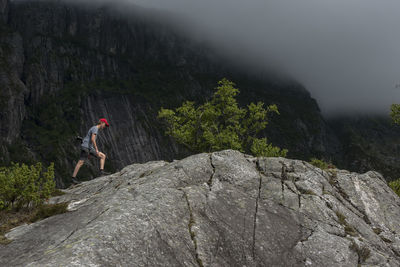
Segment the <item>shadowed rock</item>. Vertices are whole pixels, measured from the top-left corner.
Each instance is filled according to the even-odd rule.
[[[0,0],[0,21],[2,22],[6,22],[8,18],[9,4],[9,0]]]
[[[360,174],[348,172],[343,170],[323,171],[303,161],[280,158],[256,158],[231,150],[208,154],[199,154],[171,163],[159,161],[131,165],[112,175],[96,179],[67,190],[65,195],[50,199],[52,203],[69,201],[69,211],[30,225],[21,226],[8,233],[7,237],[13,240],[8,246],[0,246],[0,266],[246,266],[368,266],[400,266],[400,198],[392,192],[380,174],[375,172]]]

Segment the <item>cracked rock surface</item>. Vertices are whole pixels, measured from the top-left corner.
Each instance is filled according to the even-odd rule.
[[[303,161],[280,158],[256,158],[231,150],[207,154],[199,154],[171,163],[159,161],[131,165],[112,175],[96,179],[67,190],[65,195],[53,198],[51,202],[69,202],[69,212],[51,217],[36,223],[15,228],[6,235],[12,242],[6,246],[0,245],[0,266],[358,266],[400,266],[400,198],[393,193],[379,173],[371,172],[360,174],[339,170],[323,171]]]

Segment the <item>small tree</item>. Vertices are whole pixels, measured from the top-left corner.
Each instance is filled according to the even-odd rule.
[[[55,190],[54,173],[54,164],[52,163],[47,169],[47,171],[43,171],[42,164],[38,162],[36,165],[28,166],[24,164],[14,164],[10,167],[4,167],[0,168],[0,210],[3,209],[29,207],[40,206],[44,200],[48,199]]]
[[[196,107],[195,103],[191,101],[186,101],[179,107],[174,110],[161,108],[159,112],[158,117],[164,121],[167,127],[166,133],[174,138],[179,143],[185,146],[190,150],[197,153],[204,152],[209,152],[227,149],[233,149],[247,153],[251,153],[256,156],[286,156],[288,150],[279,148],[268,144],[266,138],[258,138],[257,136],[261,130],[265,129],[268,123],[268,114],[273,113],[280,114],[276,105],[271,105],[264,109],[264,103],[258,102],[257,104],[251,103],[245,108],[240,108],[235,98],[239,92],[234,83],[224,78],[218,82],[218,86],[211,100],[203,104]]]
[[[400,124],[400,104],[392,104],[391,107],[391,111],[390,115],[392,119],[392,121],[396,124]],[[391,181],[389,184],[389,185],[394,192],[398,195],[400,196],[400,179],[396,179],[398,180]]]
[[[400,179],[399,179],[389,182],[389,186],[396,194],[400,196]]]
[[[329,169],[333,169],[337,167],[330,162],[326,162],[326,161],[315,158],[311,158],[310,163],[311,164],[323,170]]]
[[[393,181],[392,181],[388,183],[389,187],[398,195],[400,196],[400,179],[398,179]]]
[[[392,104],[391,106],[391,110],[390,115],[394,123],[399,124],[400,124],[400,104]]]

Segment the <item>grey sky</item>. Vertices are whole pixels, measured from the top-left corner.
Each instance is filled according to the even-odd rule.
[[[188,31],[200,41],[210,42],[239,60],[244,60],[257,67],[273,66],[284,70],[301,82],[317,100],[322,110],[326,115],[342,111],[351,112],[356,111],[372,113],[388,113],[390,103],[400,102],[400,87],[396,89],[396,84],[400,84],[400,0],[394,0],[233,0],[118,0],[135,3],[142,6],[163,9],[181,14],[190,20]]]

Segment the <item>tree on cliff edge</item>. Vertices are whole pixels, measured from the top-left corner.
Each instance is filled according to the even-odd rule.
[[[391,110],[390,115],[392,119],[392,121],[396,124],[400,124],[400,104],[392,104],[391,106]],[[400,196],[400,178],[396,180],[390,182],[389,185],[396,194]]]
[[[275,147],[268,143],[266,138],[257,138],[259,132],[267,127],[269,113],[280,114],[276,105],[271,105],[264,109],[264,103],[258,102],[257,104],[251,103],[245,108],[240,108],[235,98],[239,92],[234,83],[224,78],[218,84],[211,100],[203,104],[196,107],[195,102],[187,101],[174,110],[161,108],[159,112],[158,117],[164,121],[166,125],[166,133],[174,138],[179,143],[185,146],[194,153],[207,152],[211,152],[226,149],[234,149],[246,153],[250,153],[256,156],[286,156],[288,150]]]
[[[392,104],[391,106],[391,110],[390,115],[394,123],[399,124],[400,124],[400,104]]]

